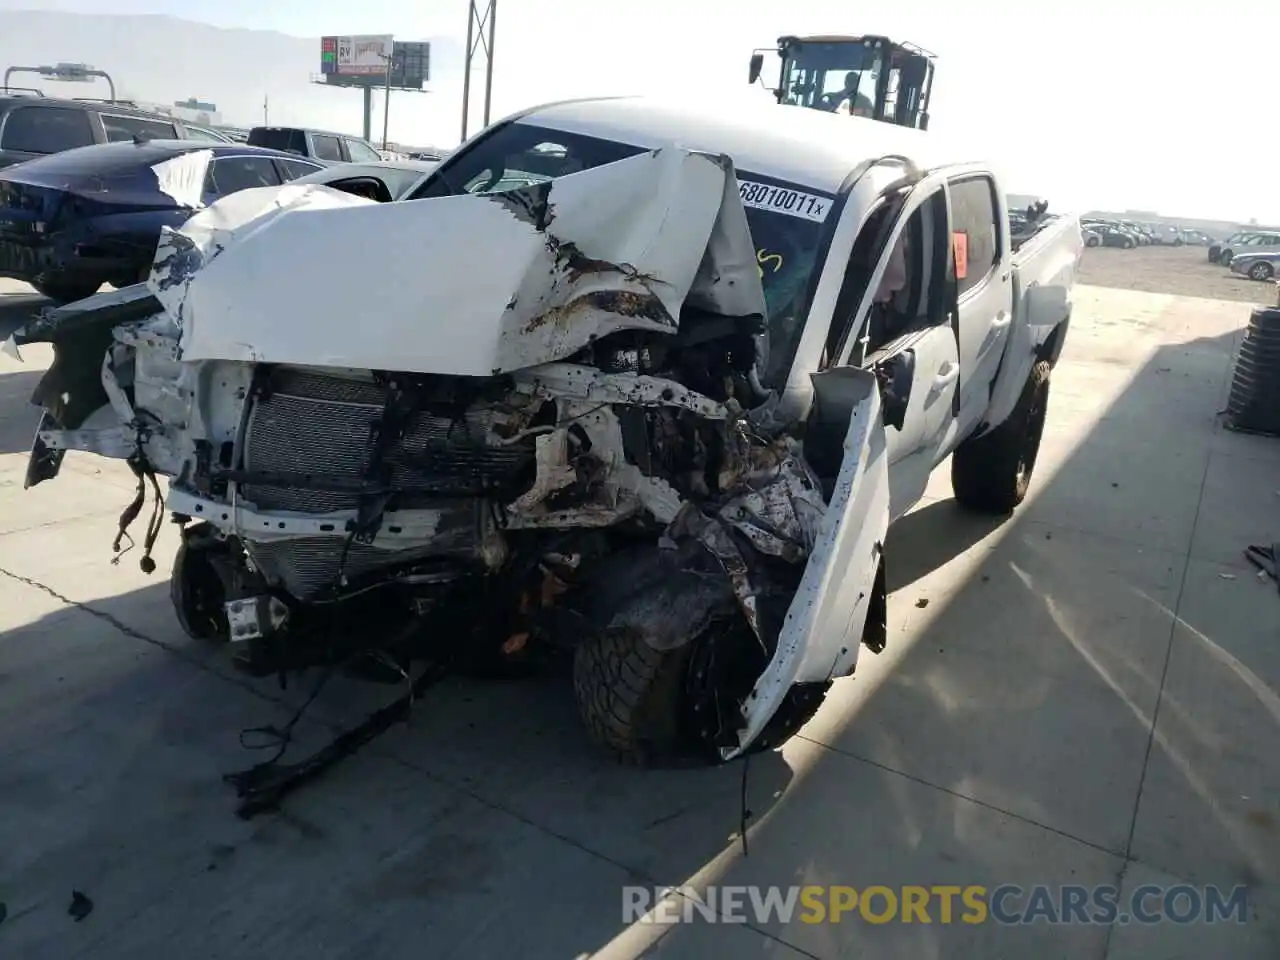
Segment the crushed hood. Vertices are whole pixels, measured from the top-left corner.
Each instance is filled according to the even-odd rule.
[[[148,286],[182,328],[182,360],[226,360],[485,376],[566,359],[601,336],[628,329],[674,334],[685,307],[758,322],[766,308],[750,232],[730,159],[669,147],[519,190],[381,204],[313,184],[249,189],[222,199],[161,238]]]

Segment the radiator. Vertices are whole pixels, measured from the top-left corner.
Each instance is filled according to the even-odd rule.
[[[413,414],[402,439],[384,454],[393,484],[415,487],[413,507],[446,507],[459,519],[429,545],[407,552],[351,543],[342,569],[349,577],[416,558],[476,555],[492,512],[485,493],[533,470],[531,444],[496,446],[484,442],[492,414],[477,406],[463,414],[444,416],[437,411]],[[370,454],[370,428],[382,415],[387,389],[370,379],[288,369],[276,371],[273,389],[253,404],[246,426],[243,463],[246,470],[301,474],[355,481],[363,477]],[[303,600],[329,588],[338,574],[345,536],[319,536],[250,543],[250,554],[264,574]],[[319,514],[356,509],[359,498],[353,493],[245,483],[240,495],[259,509]]]

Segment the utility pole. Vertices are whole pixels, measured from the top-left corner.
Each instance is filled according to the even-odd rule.
[[[268,102],[269,98],[267,94],[264,94],[263,109],[263,114],[264,126],[269,125],[268,114]]]
[[[496,15],[496,0],[469,0],[467,40],[467,49],[465,62],[462,119],[462,141],[466,140],[469,126],[470,84],[474,60],[477,49],[483,49],[486,67],[485,92],[483,119],[484,126],[488,126],[490,119]]]
[[[392,71],[394,60],[394,47],[392,55],[385,57],[387,63],[385,93],[384,104],[384,125],[382,141],[382,150],[387,151],[388,145],[389,108],[392,76]]]

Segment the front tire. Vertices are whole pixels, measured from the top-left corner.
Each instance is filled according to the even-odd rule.
[[[223,605],[226,599],[226,591],[210,558],[218,553],[225,554],[228,549],[225,542],[214,539],[209,524],[201,523],[185,529],[174,561],[170,579],[170,597],[177,620],[185,633],[194,640],[216,643],[226,642],[230,635]]]
[[[1233,258],[1233,252],[1225,250],[1219,253],[1218,264],[1225,266],[1230,266]]]
[[[31,285],[37,293],[51,300],[60,305],[65,305],[82,300],[96,293],[102,284],[89,281],[65,281],[52,280],[48,281],[32,281]]]
[[[703,634],[674,650],[658,650],[635,629],[609,629],[585,638],[575,649],[573,669],[574,690],[580,716],[590,739],[627,765],[652,768],[711,766],[722,762],[715,739],[727,716],[718,715],[716,706],[735,705],[739,696],[745,696],[768,660],[737,654],[760,651],[759,644],[740,618],[714,625]],[[823,702],[831,683],[827,682],[794,684],[768,724],[748,749],[749,755],[782,745],[811,719]],[[714,662],[717,650],[728,656],[730,675]],[[740,637],[745,642],[741,650],[733,645]]]
[[[955,498],[962,506],[975,512],[991,515],[1008,515],[1026,498],[1041,442],[1047,411],[1051,365],[1046,361],[1037,361],[1033,367],[1013,412],[1003,423],[987,433],[965,441],[956,450],[952,458],[952,485]]]
[[[1265,281],[1272,278],[1274,270],[1271,264],[1266,262],[1258,262],[1249,269],[1249,276],[1252,280],[1259,281]]]
[[[1130,238],[1126,238],[1123,244],[1123,249],[1131,249],[1135,246],[1135,242]]]
[[[689,653],[688,645],[671,651],[654,649],[638,632],[628,629],[611,629],[584,639],[574,651],[573,685],[580,716],[591,740],[614,754],[623,763],[644,767],[673,765],[673,761],[684,753],[679,721],[681,682]]]

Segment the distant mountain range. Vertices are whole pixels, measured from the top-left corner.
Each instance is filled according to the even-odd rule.
[[[112,75],[119,97],[167,104],[191,98],[216,104],[225,123],[248,127],[263,122],[265,99],[269,122],[308,125],[359,133],[362,125],[362,99],[359,91],[325,88],[310,81],[320,70],[320,41],[265,31],[222,28],[165,16],[130,16],[6,10],[0,13],[0,68],[71,62],[83,62]],[[458,141],[464,46],[450,39],[405,37],[431,41],[431,94],[393,93],[390,115],[390,139],[410,144],[450,146]],[[50,96],[107,97],[107,85],[51,82],[29,74],[16,74],[9,79],[13,86],[35,86]],[[375,140],[382,138],[382,96],[375,98],[373,131]]]

